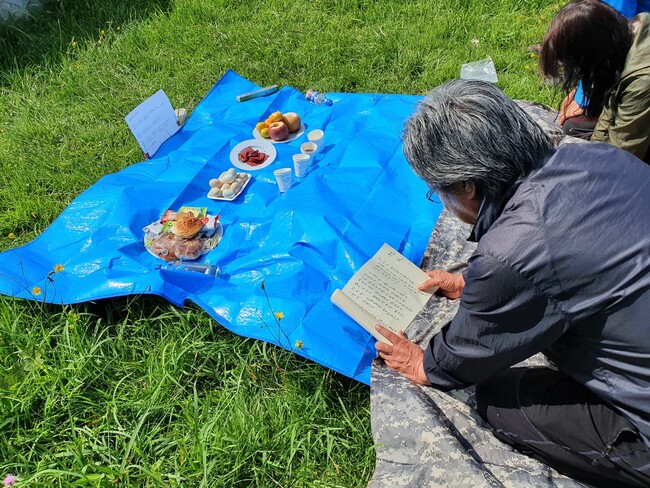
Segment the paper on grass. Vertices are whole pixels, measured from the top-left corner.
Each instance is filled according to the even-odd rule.
[[[342,290],[335,290],[331,298],[332,302],[363,327],[378,340],[387,343],[391,343],[375,330],[375,325],[380,324],[393,332],[404,331],[427,302],[435,290],[424,292],[416,288],[430,277],[427,274],[390,246],[385,243],[376,254],[357,271]]]
[[[178,119],[170,101],[164,91],[161,89],[153,95],[140,104],[124,118],[143,151],[147,159],[152,157],[162,144],[179,130]]]

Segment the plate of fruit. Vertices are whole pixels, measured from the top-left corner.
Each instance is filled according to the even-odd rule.
[[[253,131],[253,135],[256,139],[268,141],[272,143],[284,143],[292,141],[304,133],[305,127],[301,120],[300,116],[294,112],[289,112],[283,113],[278,111],[272,113],[266,120],[258,122]]]

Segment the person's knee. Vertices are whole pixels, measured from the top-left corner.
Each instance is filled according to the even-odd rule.
[[[476,384],[475,393],[475,398],[478,412],[483,419],[489,423],[495,420],[493,412],[500,409],[507,408],[507,409],[518,408],[518,393],[520,379],[528,370],[528,368],[509,368],[496,375],[480,383]]]
[[[489,422],[488,413],[489,407],[494,405],[494,400],[499,394],[499,383],[493,378],[477,384],[475,388],[475,398],[478,414],[487,422]]]

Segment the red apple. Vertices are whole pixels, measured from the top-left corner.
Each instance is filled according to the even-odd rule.
[[[290,112],[283,114],[283,118],[282,120],[288,127],[290,133],[294,133],[298,131],[301,125],[301,118],[297,113],[293,112]]]
[[[275,141],[282,141],[287,139],[289,134],[289,129],[287,125],[283,122],[274,122],[269,125],[268,129],[269,137]]]

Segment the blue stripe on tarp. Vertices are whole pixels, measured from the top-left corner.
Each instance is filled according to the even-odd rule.
[[[413,174],[403,156],[400,136],[404,120],[413,112],[419,96],[330,93],[334,107],[312,105],[296,90],[286,86],[273,95],[239,103],[234,96],[260,87],[229,70],[196,108],[182,129],[162,146],[153,158],[106,176],[76,198],[41,236],[24,246],[0,254],[0,294],[63,304],[134,294],[156,294],[179,306],[189,299],[234,333],[271,342],[369,385],[371,361],[375,355],[373,338],[328,301],[333,290],[343,285],[386,242],[418,264],[442,206],[426,201],[426,185]],[[325,131],[326,148],[306,177],[284,194],[279,194],[272,170],[292,164],[292,158],[307,134],[289,143],[275,145],[279,155],[271,166],[252,173],[253,178],[241,196],[232,203],[207,199],[208,181],[230,167],[229,154],[234,145],[251,137],[255,123],[277,110],[298,112],[309,130],[320,128]],[[221,266],[221,278],[157,269],[163,263],[144,249],[142,227],[159,219],[167,208],[176,209],[184,205],[207,207],[210,214],[220,214],[225,236],[217,247],[197,261]],[[63,272],[51,273],[57,263],[65,266]],[[41,288],[41,295],[33,295],[33,287]],[[278,327],[275,314],[284,314]]]

